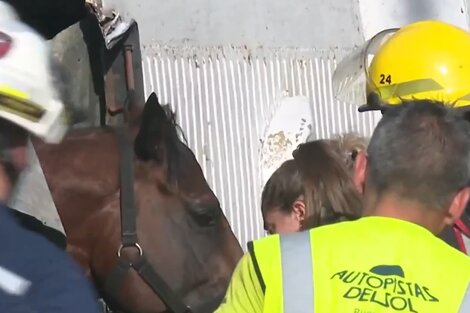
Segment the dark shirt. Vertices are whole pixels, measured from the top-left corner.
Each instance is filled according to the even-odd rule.
[[[8,208],[8,209],[15,218],[22,228],[24,228],[40,235],[58,247],[62,250],[65,250],[67,245],[66,241],[66,237],[59,231],[53,228],[49,227],[45,225],[39,220],[34,217],[24,213]]]
[[[17,313],[41,313],[45,312],[52,313],[99,313],[97,298],[91,286],[76,263],[72,260],[70,256],[43,237],[20,226],[15,218],[7,208],[0,206],[0,312]],[[22,293],[22,288],[14,288],[16,283],[22,283],[27,287]]]

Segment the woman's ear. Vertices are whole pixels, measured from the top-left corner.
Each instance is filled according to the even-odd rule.
[[[303,221],[305,218],[306,213],[306,209],[304,201],[300,200],[295,200],[292,206],[293,212],[296,218],[299,222]]]

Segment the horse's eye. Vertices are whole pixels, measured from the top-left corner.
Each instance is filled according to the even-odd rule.
[[[192,216],[198,225],[202,227],[211,227],[216,225],[221,215],[221,211],[220,208],[207,208],[195,207],[197,208],[192,208],[191,213],[192,211]]]

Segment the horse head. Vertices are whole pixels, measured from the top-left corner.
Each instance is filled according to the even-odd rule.
[[[141,115],[130,129],[134,143],[134,191],[136,212],[136,226],[138,242],[149,264],[184,303],[194,308],[196,312],[208,312],[214,309],[206,304],[222,297],[226,289],[232,272],[241,255],[242,251],[223,214],[218,200],[210,188],[192,151],[181,141],[174,113],[167,107],[160,106],[156,95],[152,94],[145,105]],[[118,260],[117,251],[122,242],[121,231],[119,168],[119,151],[114,131],[102,130],[80,130],[71,132],[61,144],[55,146],[36,144],[36,149],[67,235],[68,249],[93,280],[104,298],[118,310],[126,312],[162,312],[166,310],[164,303],[133,269],[127,270],[118,285],[113,286],[117,294],[108,294],[106,286]],[[131,261],[140,251],[136,249],[124,249],[122,254]]]
[[[185,302],[195,308],[203,304],[204,300],[223,295],[230,275],[241,254],[241,250],[238,245],[223,214],[218,200],[209,186],[193,153],[181,140],[182,133],[177,124],[175,115],[168,106],[160,106],[156,94],[152,93],[147,101],[140,119],[134,146],[136,158],[136,195],[140,212],[139,217],[140,226],[139,239],[144,247],[151,246],[156,247],[147,253],[155,267],[168,282],[173,282],[175,290],[181,295]],[[158,260],[166,260],[159,265]],[[161,254],[165,250],[165,257]]]

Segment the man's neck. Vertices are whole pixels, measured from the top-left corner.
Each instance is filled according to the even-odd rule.
[[[402,199],[392,195],[384,195],[373,200],[366,201],[364,209],[364,216],[380,216],[393,218],[402,220],[417,224],[427,229],[435,234],[439,234],[443,227],[443,222],[444,218],[442,213],[432,209],[433,208],[425,208],[420,204],[416,202]]]

